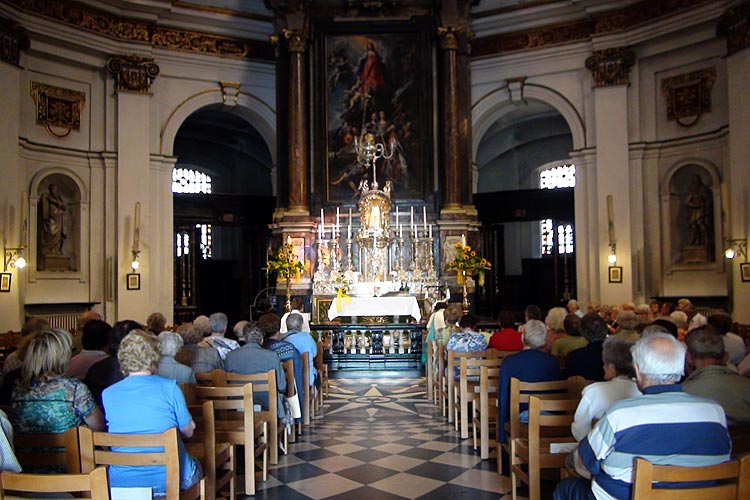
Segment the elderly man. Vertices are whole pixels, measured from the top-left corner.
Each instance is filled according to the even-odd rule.
[[[726,414],[728,425],[736,425],[750,423],[750,380],[740,375],[734,370],[726,366],[727,355],[724,349],[724,343],[720,334],[713,330],[710,326],[696,328],[687,335],[685,341],[688,349],[687,360],[695,369],[683,383],[684,392],[697,396],[712,399],[721,405]]]
[[[303,331],[304,325],[304,319],[301,314],[292,313],[287,317],[286,324],[288,333],[281,338],[281,340],[291,343],[302,356],[306,351],[308,354],[309,386],[316,385],[316,379],[317,371],[315,367],[315,357],[317,353],[317,343],[312,337],[309,332]]]
[[[505,431],[505,423],[510,420],[510,381],[513,377],[525,382],[541,382],[559,380],[560,374],[557,358],[552,355],[541,350],[545,345],[547,334],[547,326],[539,320],[530,320],[525,324],[523,340],[525,347],[523,351],[506,357],[501,365],[499,375],[499,388],[497,438],[498,443],[504,443],[508,440]]]
[[[713,326],[721,336],[724,344],[724,349],[728,356],[727,362],[735,365],[739,365],[745,356],[746,352],[745,344],[743,338],[731,331],[733,326],[732,318],[727,314],[723,313],[711,314],[707,319],[708,325]],[[740,370],[741,374],[745,374]]]
[[[222,360],[226,359],[228,353],[238,348],[239,344],[237,341],[225,338],[224,335],[227,329],[228,321],[226,314],[219,312],[212,314],[209,318],[209,323],[211,332],[210,336],[205,339],[205,342],[214,347],[218,352]]]
[[[653,333],[645,336],[633,346],[632,353],[637,382],[644,395],[615,402],[605,413],[588,435],[580,443],[576,451],[582,464],[592,477],[592,482],[582,478],[569,478],[560,482],[554,492],[554,500],[571,499],[603,500],[631,498],[634,458],[647,457],[653,464],[701,467],[720,463],[729,460],[731,447],[724,411],[716,402],[683,393],[678,382],[682,376],[685,358],[685,347],[668,333]]]
[[[189,383],[196,384],[196,379],[193,369],[176,361],[175,356],[182,348],[184,344],[182,336],[178,333],[170,331],[163,331],[158,336],[159,348],[161,356],[159,362],[157,374],[162,377],[172,379],[180,383]]]
[[[581,335],[590,342],[584,347],[571,351],[567,356],[564,374],[565,379],[571,376],[579,375],[589,380],[604,381],[604,372],[602,362],[603,343],[607,336],[608,330],[606,322],[599,314],[594,312],[585,314],[579,324],[579,328]]]
[[[224,365],[225,371],[241,374],[251,375],[265,372],[274,369],[277,385],[279,417],[284,416],[282,395],[286,392],[286,378],[277,353],[262,347],[263,333],[257,326],[248,324],[244,329],[243,334],[247,342],[244,346],[227,353]],[[268,392],[260,392],[255,394],[258,402],[263,409],[268,409]]]
[[[184,343],[182,348],[175,357],[176,361],[190,367],[196,373],[204,373],[223,368],[222,360],[217,350],[203,341],[204,337],[200,329],[193,324],[188,323],[180,326],[179,331]]]

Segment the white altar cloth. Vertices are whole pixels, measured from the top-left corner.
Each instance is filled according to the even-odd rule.
[[[417,321],[421,321],[421,312],[416,298],[412,296],[400,296],[398,297],[356,297],[334,298],[328,312],[328,319],[332,320],[340,316],[411,316]]]

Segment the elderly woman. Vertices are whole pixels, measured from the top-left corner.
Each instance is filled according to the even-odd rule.
[[[158,375],[163,377],[172,379],[180,383],[191,383],[195,384],[196,380],[194,372],[191,368],[176,361],[174,356],[183,348],[183,338],[177,333],[169,331],[163,331],[158,335],[159,347],[161,354],[158,367]]]
[[[179,327],[179,333],[184,342],[184,346],[175,357],[177,361],[185,365],[190,366],[194,373],[203,373],[223,368],[223,364],[217,350],[211,346],[203,343],[202,341],[204,337],[203,329],[198,327],[194,324],[184,324]]]
[[[71,428],[86,425],[97,431],[104,430],[104,422],[101,411],[97,406],[91,393],[84,383],[76,379],[65,377],[71,357],[72,340],[69,334],[63,330],[54,329],[40,332],[29,344],[26,355],[23,359],[22,375],[13,392],[11,407],[11,421],[16,431],[26,433],[62,433]]]
[[[155,335],[139,330],[133,330],[121,341],[117,356],[122,370],[126,378],[106,389],[102,396],[109,432],[129,434],[161,433],[173,427],[177,428],[183,437],[190,438],[195,428],[195,424],[188,409],[183,395],[175,381],[155,375],[160,358],[159,343]],[[161,466],[111,466],[109,472],[111,485],[117,487],[151,487],[155,496],[163,496],[166,492],[165,469]],[[179,441],[180,489],[188,489],[202,477],[201,464],[188,454],[181,440]]]
[[[552,347],[557,340],[563,338],[567,335],[565,331],[564,324],[565,318],[568,313],[566,309],[561,307],[557,307],[550,309],[545,319],[545,323],[548,329],[548,332],[545,345],[543,350],[546,352],[551,352]]]
[[[634,378],[635,377],[630,349],[635,343],[612,337],[604,341],[602,355],[605,382],[597,382],[586,386],[583,390],[581,400],[577,408],[572,426],[572,433],[577,441],[583,440],[591,429],[593,419],[600,419],[609,406],[617,401],[641,395]]]

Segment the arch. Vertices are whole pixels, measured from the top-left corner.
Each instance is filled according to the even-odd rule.
[[[256,128],[267,144],[274,166],[276,162],[276,133],[275,129],[276,113],[270,106],[254,95],[241,91],[237,98],[237,104],[233,106],[227,106],[224,102],[223,96],[220,88],[212,88],[197,93],[189,97],[177,105],[167,118],[160,133],[160,154],[167,156],[173,156],[174,141],[181,126],[190,115],[201,109],[212,106],[221,105],[223,110],[238,115]]]
[[[79,200],[76,200],[82,204],[88,204],[89,202],[88,198],[89,190],[83,180],[74,172],[65,168],[59,167],[49,167],[36,172],[31,179],[29,193],[31,198],[37,198],[40,186],[45,179],[55,174],[65,176],[74,182],[78,190]]]
[[[685,157],[687,158],[682,158],[673,163],[665,172],[659,183],[660,189],[660,196],[668,195],[670,183],[676,172],[680,170],[683,167],[689,165],[696,165],[705,169],[711,177],[712,183],[712,190],[716,189],[720,186],[721,180],[719,170],[713,162],[699,157]]]
[[[510,100],[510,92],[503,92],[509,88],[505,84],[500,87],[489,92],[477,100],[472,107],[472,130],[474,131],[472,149],[472,162],[475,159],[481,140],[491,125],[518,106]],[[578,111],[568,99],[555,90],[545,86],[531,83],[526,83],[522,94],[524,99],[533,99],[541,101],[553,107],[562,115],[569,127],[573,140],[573,149],[578,150],[586,147],[585,125]]]

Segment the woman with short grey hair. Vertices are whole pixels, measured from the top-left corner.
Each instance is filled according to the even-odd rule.
[[[175,355],[182,349],[184,342],[182,336],[175,332],[169,331],[163,331],[158,336],[159,349],[161,354],[159,362],[157,374],[163,377],[173,379],[180,383],[196,383],[195,374],[193,370],[188,366],[181,364],[175,360]]]

